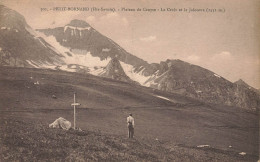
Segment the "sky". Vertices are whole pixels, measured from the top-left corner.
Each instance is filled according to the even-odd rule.
[[[164,61],[167,59],[179,59],[206,68],[227,79],[233,82],[239,79],[242,79],[255,88],[260,88],[260,68],[259,64],[260,48],[260,0],[252,0],[248,1],[242,0],[165,0],[158,1],[152,0],[133,0],[129,1],[123,0],[77,0],[72,2],[68,0],[0,0],[5,5],[17,11],[23,15],[30,26],[35,29],[52,28],[65,25],[74,19],[79,19],[87,21],[90,25],[104,35],[110,38],[116,42],[127,51],[150,63]],[[41,11],[41,7],[49,9],[54,7],[82,7],[89,8],[89,11]],[[90,11],[92,7],[109,9],[109,11]],[[184,8],[188,10],[193,9],[197,11],[184,12]],[[202,12],[203,9],[209,11],[217,11],[215,12]],[[135,9],[135,11],[129,11],[129,9]],[[142,11],[137,11],[138,7]],[[177,8],[177,12],[172,11]],[[223,12],[218,12],[220,8]],[[115,11],[110,10],[115,8]]]

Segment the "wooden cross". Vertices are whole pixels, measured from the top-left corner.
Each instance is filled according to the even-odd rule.
[[[81,103],[76,103],[76,92],[74,92],[74,103],[71,104],[71,106],[74,106],[74,131],[76,128],[76,106],[79,106],[80,104]]]

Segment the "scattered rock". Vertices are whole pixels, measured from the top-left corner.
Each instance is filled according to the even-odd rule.
[[[198,145],[197,147],[199,148],[210,147],[209,145]]]
[[[81,132],[83,130],[81,128],[77,127],[74,129]]]
[[[60,117],[53,122],[54,123],[49,124],[49,128],[61,128],[67,130],[69,130],[71,127],[71,122],[61,117]]]
[[[127,144],[123,143],[122,142],[122,146],[125,148],[127,148]]]
[[[170,148],[170,152],[172,152],[176,150],[174,148]]]
[[[39,82],[38,81],[33,84],[38,85],[39,85]]]
[[[239,153],[240,155],[245,156],[247,154],[244,152]]]
[[[54,99],[56,99],[58,98],[54,95],[52,95],[53,100]]]
[[[232,148],[231,144],[229,147],[230,148]]]

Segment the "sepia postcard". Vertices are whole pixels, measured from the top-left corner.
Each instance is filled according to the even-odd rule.
[[[0,161],[6,162],[15,161],[161,161],[206,161],[233,162],[242,161],[259,162],[260,84],[260,0],[164,0],[160,1],[150,0],[0,0]]]

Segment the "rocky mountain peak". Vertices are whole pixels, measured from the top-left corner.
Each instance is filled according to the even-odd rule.
[[[122,67],[120,63],[120,62],[117,57],[115,57],[111,59],[107,66],[106,65],[105,71],[102,75],[102,76],[110,78],[117,80],[123,81],[131,83],[136,83],[136,82],[132,80],[127,76]]]
[[[70,23],[66,25],[70,26],[83,28],[90,27],[90,26],[87,22],[82,20],[75,19],[71,21],[70,22]]]
[[[239,81],[234,82],[235,84],[247,87],[250,87],[246,82],[241,79],[237,80]]]
[[[126,77],[126,75],[119,61],[115,56],[114,58],[112,58],[106,67],[106,71],[105,75],[108,77],[118,80],[118,79],[121,80],[121,77]]]
[[[10,30],[14,29],[19,30],[24,30],[26,26],[27,28],[28,26],[26,22],[25,19],[22,15],[15,11],[6,7],[7,6],[1,5],[0,6],[0,24],[1,30]]]
[[[0,48],[2,49],[0,53],[0,65],[10,66],[27,67],[38,67],[39,64],[48,64],[52,65],[64,62],[61,59],[62,57],[55,49],[42,38],[27,24],[25,19],[22,15],[15,11],[4,6],[5,5],[0,5]]]

